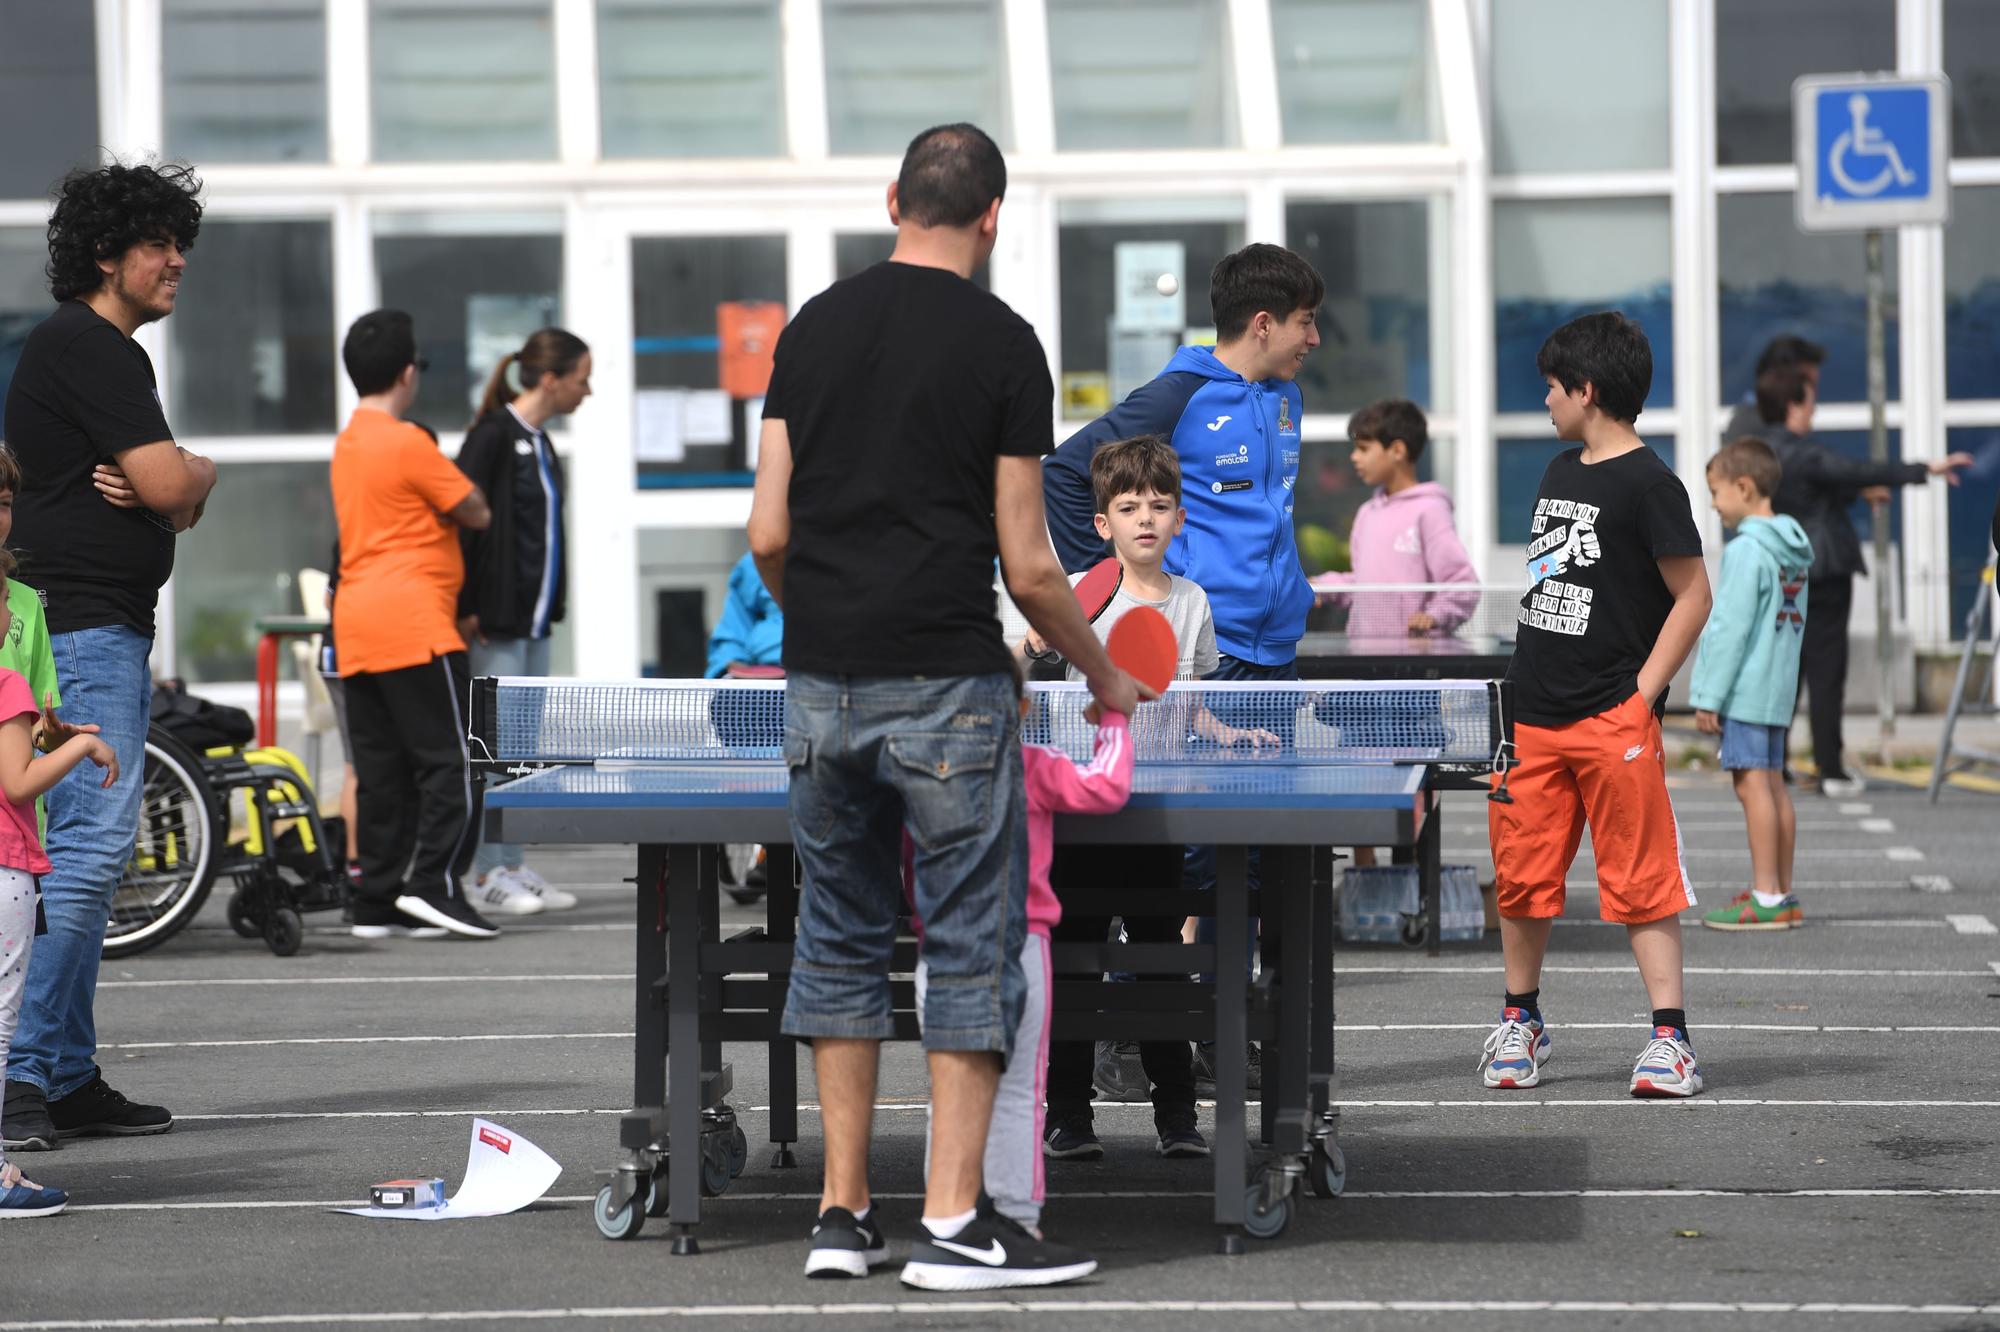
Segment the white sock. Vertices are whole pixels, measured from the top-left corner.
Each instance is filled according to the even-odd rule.
[[[857,1212],[853,1213],[857,1222],[865,1222],[872,1211],[872,1202],[869,1207],[865,1207]]]
[[[951,1239],[957,1236],[973,1221],[977,1214],[976,1209],[970,1209],[956,1216],[935,1219],[927,1216],[923,1218],[923,1225],[932,1237],[940,1239]]]
[[[1786,900],[1786,893],[1767,893],[1761,890],[1753,890],[1753,897],[1757,904],[1767,909],[1774,909],[1780,906]]]

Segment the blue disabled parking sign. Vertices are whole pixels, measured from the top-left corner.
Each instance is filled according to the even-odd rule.
[[[1793,99],[1799,186],[1796,206],[1800,228],[1809,231],[1855,230],[1918,223],[1942,223],[1949,220],[1948,158],[1949,82],[1941,75],[1909,76],[1854,74],[1803,76],[1795,82]]]

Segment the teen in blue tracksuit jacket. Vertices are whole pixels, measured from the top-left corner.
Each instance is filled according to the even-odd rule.
[[[1090,461],[1099,445],[1151,433],[1169,439],[1181,462],[1187,525],[1169,548],[1164,567],[1202,587],[1210,602],[1218,651],[1256,665],[1281,666],[1293,661],[1314,596],[1297,558],[1291,501],[1300,458],[1301,392],[1295,383],[1275,379],[1251,383],[1219,361],[1210,347],[1182,346],[1157,378],[1140,387],[1104,416],[1075,433],[1044,461],[1045,508],[1052,540],[1066,571],[1085,570],[1111,553],[1094,529]]]

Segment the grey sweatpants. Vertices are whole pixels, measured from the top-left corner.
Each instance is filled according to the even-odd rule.
[[[22,870],[0,867],[0,1082],[4,1081],[8,1053],[19,1016],[36,922],[36,885],[34,875]],[[5,1166],[5,1150],[0,1148],[0,1168]]]
[[[1026,1000],[1013,1045],[1013,1053],[996,1090],[983,1161],[984,1185],[997,1211],[1033,1231],[1039,1228],[1045,1189],[1043,1138],[1050,1017],[1052,1009],[1049,940],[1047,934],[1028,932],[1020,959],[1026,983]],[[916,1002],[921,1023],[928,974],[921,959],[916,974]],[[929,1166],[929,1132],[927,1111],[926,1174]]]

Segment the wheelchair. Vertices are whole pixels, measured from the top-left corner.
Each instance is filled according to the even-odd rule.
[[[217,881],[226,877],[233,887],[226,918],[239,937],[262,938],[276,956],[295,955],[303,942],[303,913],[346,908],[350,897],[341,818],[321,818],[309,777],[299,759],[282,748],[222,748],[199,753],[155,723],[146,740],[142,813],[132,856],[113,898],[103,950],[104,957],[127,957],[159,946],[197,916]],[[240,820],[243,836],[232,840],[232,825]]]

